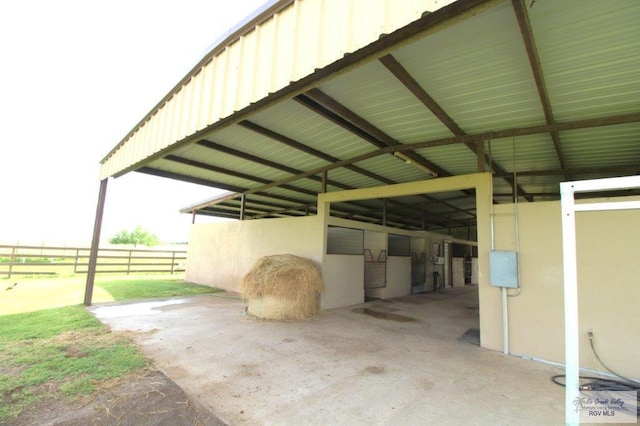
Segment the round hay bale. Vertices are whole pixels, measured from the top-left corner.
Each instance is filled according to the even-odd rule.
[[[248,313],[259,318],[283,320],[299,320],[308,318],[318,312],[318,295],[323,289],[322,278],[315,264],[309,259],[288,254],[263,257],[259,259],[241,281],[239,290],[243,298],[248,300]]]

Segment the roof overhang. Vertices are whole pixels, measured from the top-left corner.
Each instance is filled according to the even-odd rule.
[[[225,217],[257,218],[315,214],[317,193],[369,187],[485,171],[494,172],[494,201],[558,199],[560,181],[637,174],[640,170],[640,25],[640,3],[588,1],[499,1],[461,0],[436,10],[435,1],[367,2],[368,10],[345,10],[351,2],[279,1],[257,20],[237,33],[232,42],[201,62],[103,161],[103,178],[136,171],[220,188],[232,192],[183,210]],[[396,226],[427,229],[472,225],[475,219],[474,200],[470,190],[447,193],[332,205],[335,215],[380,223],[385,215]]]

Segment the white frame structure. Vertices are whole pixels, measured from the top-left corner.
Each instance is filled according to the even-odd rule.
[[[565,356],[565,372],[566,376],[565,401],[565,413],[566,423],[570,425],[579,425],[579,414],[575,404],[579,397],[579,348],[577,272],[575,212],[640,209],[640,201],[585,202],[576,204],[574,194],[579,193],[640,188],[640,176],[624,177],[566,182],[560,183],[561,195],[564,281]]]

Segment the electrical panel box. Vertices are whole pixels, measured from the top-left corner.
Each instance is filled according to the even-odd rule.
[[[518,276],[518,265],[517,252],[513,251],[490,251],[490,284],[496,287],[517,288],[519,287]]]
[[[434,266],[435,265],[443,265],[444,263],[444,257],[436,256],[435,256],[432,258]]]

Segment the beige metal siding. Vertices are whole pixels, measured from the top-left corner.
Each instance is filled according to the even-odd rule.
[[[432,11],[450,2],[431,0],[404,0],[400,2],[392,0],[296,0],[287,6],[287,0],[279,3],[283,8],[253,27],[240,30],[240,35],[207,63],[191,72],[191,77],[164,102],[151,112],[148,119],[140,124],[102,161],[101,178],[118,174],[157,152],[273,93],[354,51],[403,26],[420,18],[424,11]]]

